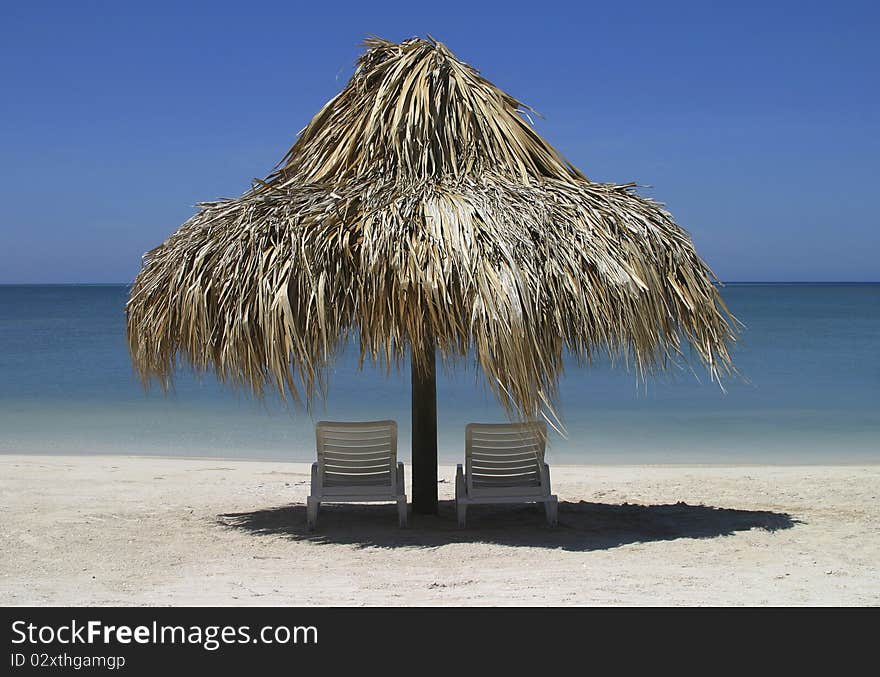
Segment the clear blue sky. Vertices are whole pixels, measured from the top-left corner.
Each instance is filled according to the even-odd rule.
[[[537,128],[592,179],[650,185],[646,193],[664,202],[692,236],[705,259],[724,280],[880,280],[880,74],[880,12],[875,3],[841,2],[710,3],[630,2],[513,3],[455,2],[261,2],[63,2],[3,3],[0,13],[0,282],[129,282],[139,269],[141,253],[158,244],[191,215],[196,201],[237,195],[270,170],[317,109],[346,83],[367,33],[397,40],[430,32],[495,83],[545,114]]]

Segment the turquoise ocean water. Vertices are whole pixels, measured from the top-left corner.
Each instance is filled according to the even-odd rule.
[[[569,436],[552,435],[549,457],[554,463],[831,463],[880,462],[880,284],[729,284],[721,291],[733,312],[746,325],[733,356],[743,378],[727,382],[725,394],[699,368],[678,370],[642,386],[624,369],[603,364],[568,370],[561,383],[561,408]],[[400,426],[402,459],[409,458],[409,374],[357,369],[357,351],[344,353],[331,379],[328,402],[311,416],[272,400],[262,403],[218,385],[212,378],[180,374],[174,393],[164,397],[158,387],[145,394],[132,372],[124,337],[124,308],[127,286],[0,286],[0,453],[108,453],[310,460],[315,419],[395,418]],[[463,364],[451,372],[438,374],[438,413],[441,459],[453,463],[462,455],[464,425],[469,421],[505,420],[470,366]]]

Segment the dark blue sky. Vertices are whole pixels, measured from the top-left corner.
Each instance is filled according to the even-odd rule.
[[[274,165],[312,115],[346,83],[367,33],[397,40],[429,32],[503,88],[545,114],[537,129],[594,180],[649,184],[646,194],[661,200],[692,235],[701,254],[724,280],[880,280],[878,181],[880,177],[880,12],[875,3],[841,2],[720,3],[618,2],[502,2],[301,3],[263,1],[250,3],[4,2],[0,14],[0,153],[0,282],[115,282],[132,280],[144,251],[157,245],[191,214],[197,201],[239,194]]]

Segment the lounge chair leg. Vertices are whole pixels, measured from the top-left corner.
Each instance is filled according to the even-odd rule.
[[[316,498],[309,496],[307,500],[307,529],[312,532],[316,527],[317,518],[318,514],[319,502]]]
[[[551,500],[545,501],[544,505],[547,521],[550,526],[557,526],[558,520],[558,501],[554,496]]]
[[[407,501],[405,495],[404,497],[399,498],[397,503],[398,507],[399,525],[400,528],[407,528],[407,518],[408,508]]]
[[[466,520],[467,504],[460,501],[457,503],[457,507],[458,525],[461,529],[466,527]]]

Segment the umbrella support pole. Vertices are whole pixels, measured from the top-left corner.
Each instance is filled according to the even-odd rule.
[[[413,353],[411,365],[412,381],[412,500],[413,512],[421,514],[436,514],[438,503],[438,473],[436,370],[436,358],[433,344],[425,348],[426,355],[419,361]]]

